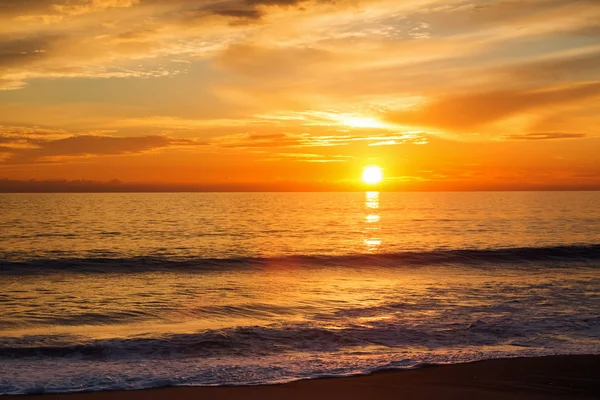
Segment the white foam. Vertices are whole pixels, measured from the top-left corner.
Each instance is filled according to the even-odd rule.
[[[365,374],[382,369],[403,369],[414,368],[424,364],[441,364],[470,362],[484,359],[565,354],[600,354],[600,345],[589,345],[576,348],[543,349],[539,348],[484,349],[480,348],[445,349],[426,352],[375,353],[367,354],[306,353],[293,353],[255,358],[237,357],[165,359],[107,360],[100,361],[68,359],[33,359],[5,360],[0,366],[0,393],[11,395],[38,393],[59,393],[89,391],[126,390],[173,386],[255,385],[281,383],[304,379]]]

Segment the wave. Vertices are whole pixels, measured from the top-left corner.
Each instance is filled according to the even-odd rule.
[[[587,262],[600,260],[600,243],[590,245],[578,245],[543,247],[502,248],[492,249],[462,249],[423,251],[411,251],[381,254],[355,254],[338,256],[320,255],[313,255],[261,258],[257,257],[215,258],[153,256],[64,258],[35,259],[23,261],[0,261],[0,275],[23,275],[61,272],[98,273],[125,273],[178,271],[187,272],[195,272],[279,266],[340,267],[387,267],[453,264],[474,265],[497,264],[520,264],[540,261],[552,263]]]
[[[5,379],[0,381],[0,395],[28,395],[114,391],[125,391],[171,387],[196,387],[273,385],[313,379],[358,376],[384,371],[415,369],[435,365],[468,363],[486,360],[531,357],[572,356],[592,356],[600,353],[587,348],[575,349],[516,349],[512,351],[499,350],[480,352],[465,351],[437,353],[433,352],[425,355],[400,355],[363,357],[343,356],[332,359],[320,359],[316,362],[309,359],[284,359],[269,357],[245,363],[205,365],[193,359],[167,360],[155,360],[149,365],[137,363],[130,365],[121,363],[66,359],[57,361],[24,360],[7,364],[5,369],[0,364],[0,372],[5,372]]]
[[[255,326],[201,331],[194,333],[168,334],[156,337],[137,337],[90,340],[73,335],[29,335],[21,337],[0,337],[0,359],[41,358],[57,358],[74,357],[78,359],[105,360],[119,360],[194,357],[199,358],[230,356],[256,357],[287,353],[323,353],[345,352],[350,349],[381,347],[390,350],[411,348],[415,346],[426,347],[430,349],[443,348],[449,349],[470,346],[480,347],[502,345],[525,347],[540,347],[553,348],[563,343],[562,335],[568,334],[578,336],[587,335],[596,336],[600,330],[600,317],[584,316],[579,317],[557,318],[552,321],[516,321],[501,317],[470,321],[448,321],[435,326],[384,321],[367,325],[359,324],[335,328],[306,323],[285,324],[278,326]]]

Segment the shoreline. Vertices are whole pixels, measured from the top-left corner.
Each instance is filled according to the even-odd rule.
[[[287,400],[302,399],[321,400],[342,398],[346,400],[355,399],[436,399],[442,397],[447,400],[458,399],[585,399],[600,398],[600,355],[562,355],[541,357],[494,359],[460,364],[428,365],[419,368],[403,370],[394,369],[377,371],[367,375],[300,380],[289,383],[251,386],[216,386],[170,387],[124,391],[87,392],[50,394],[10,395],[5,399],[26,400],[148,400],[175,399],[188,400],[201,398],[226,400],[241,399],[283,399]]]

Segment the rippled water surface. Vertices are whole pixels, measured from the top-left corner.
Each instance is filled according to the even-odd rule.
[[[0,253],[4,259],[19,257],[25,258],[150,256],[220,258],[318,254],[338,255],[354,253],[467,248],[530,247],[580,243],[595,243],[600,235],[599,192],[461,193],[373,193],[298,193],[168,194],[69,194],[1,195],[0,200]]]
[[[425,362],[461,362],[493,357],[600,352],[600,192],[568,193],[379,193],[233,194],[111,194],[1,195],[0,204],[0,393],[60,392],[136,388],[176,385],[252,384],[367,372],[380,368],[417,366]]]

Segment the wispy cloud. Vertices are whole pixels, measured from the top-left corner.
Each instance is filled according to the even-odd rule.
[[[487,92],[479,92],[446,96],[416,109],[389,113],[387,119],[400,124],[438,127],[453,130],[466,130],[478,128],[512,116],[518,114],[544,107],[574,103],[600,97],[600,83],[596,82],[542,90],[499,90]]]
[[[7,164],[23,164],[53,162],[78,158],[133,154],[139,154],[171,147],[179,147],[196,146],[202,143],[186,139],[176,139],[164,136],[121,137],[103,136],[87,134],[53,139],[45,137],[46,131],[39,135],[39,131],[32,131],[20,136],[1,136],[0,151],[5,156],[2,163]]]
[[[513,140],[545,140],[568,139],[575,139],[584,138],[588,135],[581,133],[569,133],[554,132],[550,133],[530,133],[518,135],[510,135],[506,136],[506,139]]]
[[[423,144],[427,143],[427,136],[419,131],[414,133],[381,133],[375,136],[363,135],[341,134],[331,135],[291,134],[284,133],[276,134],[241,134],[225,136],[214,139],[211,143],[218,146],[233,148],[276,148],[280,147],[295,148],[301,148],[310,147],[312,148],[346,146],[359,142],[363,142],[370,146],[393,145],[397,145],[409,143],[416,144]]]

